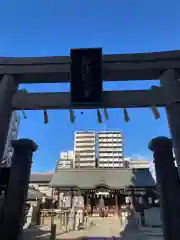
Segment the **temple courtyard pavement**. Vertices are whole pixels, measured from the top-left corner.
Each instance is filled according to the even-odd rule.
[[[91,222],[87,228],[82,230],[66,232],[67,233],[58,232],[58,228],[57,230],[56,239],[92,239],[111,239],[134,240],[162,240],[163,238],[161,234],[157,234],[157,231],[150,228],[140,229],[136,222],[134,218],[128,219],[128,224],[127,222],[126,226],[122,226],[122,224],[119,218],[120,217],[115,216],[113,217],[102,218],[98,217],[92,217],[89,219]],[[48,228],[48,227],[43,226],[43,227],[27,229],[24,233],[23,240],[37,239],[42,240],[49,240],[50,238],[50,232]]]

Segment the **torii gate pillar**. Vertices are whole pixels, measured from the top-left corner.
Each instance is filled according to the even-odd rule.
[[[174,164],[174,161],[172,149],[172,142],[170,138],[164,137],[158,137],[153,139],[152,139],[148,146],[148,147],[153,153],[154,160],[156,172],[157,182],[159,188],[160,194],[161,217],[163,222],[164,240],[179,240],[180,238],[179,224],[180,218],[180,204],[179,200],[180,196],[180,183],[178,175],[178,171]]]
[[[12,110],[12,104],[13,96],[17,89],[18,85],[15,79],[12,75],[4,75],[0,81],[0,162],[3,156],[7,137],[9,127],[9,123],[11,118]]]
[[[14,152],[12,162],[12,167],[10,172],[9,181],[7,188],[6,197],[2,210],[1,214],[0,231],[1,240],[15,240],[19,239],[19,235],[23,227],[24,221],[24,215],[25,203],[27,198],[29,181],[31,169],[33,153],[37,150],[38,147],[35,142],[29,139],[20,139],[12,141],[12,147],[14,148]]]
[[[175,158],[177,163],[179,175],[180,177],[180,83],[179,78],[175,70],[166,70],[160,78],[160,82],[162,87],[163,88],[169,102],[166,106],[166,110],[168,122],[172,138],[172,142],[175,155]]]

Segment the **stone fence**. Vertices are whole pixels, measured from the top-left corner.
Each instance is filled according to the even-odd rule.
[[[56,224],[56,230],[61,233],[70,231],[82,229],[88,227],[89,223],[88,218],[87,216],[84,216],[84,211],[82,210],[77,210],[73,211],[72,209],[68,210],[56,210],[44,209],[40,211],[40,225],[46,227],[50,230],[52,225]],[[31,221],[33,218],[29,211],[28,215],[27,213],[27,218],[26,222],[30,223],[30,219]],[[31,222],[31,224],[26,225],[30,227],[30,226],[35,225],[35,223]]]

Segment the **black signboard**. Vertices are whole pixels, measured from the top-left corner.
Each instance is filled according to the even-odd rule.
[[[71,49],[70,54],[71,60],[70,77],[71,97],[71,101],[72,105],[75,104],[79,104],[83,105],[96,103],[102,101],[102,49],[100,48],[88,48],[86,49]]]

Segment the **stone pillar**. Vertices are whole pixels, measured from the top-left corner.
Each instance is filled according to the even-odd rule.
[[[131,195],[132,197],[131,202],[132,206],[136,209],[136,204],[135,191],[133,185],[131,188]]]
[[[63,207],[64,191],[63,193],[62,190],[59,192],[59,208],[62,209]]]
[[[58,195],[57,199],[58,205],[58,210],[60,207],[60,192],[58,188]]]
[[[166,240],[179,240],[180,238],[179,224],[180,220],[180,201],[179,203],[180,195],[180,183],[177,169],[174,164],[174,161],[172,149],[172,142],[169,138],[165,137],[159,137],[151,140],[148,147],[152,152],[153,150],[157,181],[160,191],[160,197],[161,215],[163,224],[164,238]]]
[[[115,202],[116,212],[117,216],[119,214],[119,210],[118,197],[118,193],[115,193]]]
[[[173,70],[168,70],[164,72],[164,73],[160,78],[160,82],[166,96],[167,96],[167,100],[168,102],[166,106],[166,110],[168,122],[172,138],[173,148],[174,148],[175,158],[177,163],[179,174],[180,176],[180,83],[178,74]]]
[[[7,137],[9,126],[9,125],[12,113],[12,102],[13,96],[17,89],[18,85],[13,76],[9,75],[4,75],[0,81],[0,162],[3,156]]]
[[[89,201],[88,193],[86,193],[85,196],[85,202],[86,204],[85,205],[86,210],[87,208]]]
[[[73,198],[74,196],[73,189],[71,189],[71,201],[70,206],[71,204],[71,210],[73,206]]]
[[[24,221],[24,210],[25,204],[27,197],[29,181],[32,162],[32,158],[33,154],[37,149],[37,145],[31,140],[27,139],[21,139],[12,141],[12,145],[14,148],[14,154],[12,160],[12,166],[10,174],[8,187],[7,192],[7,197],[4,204],[3,208],[1,221],[0,226],[0,232],[1,240],[17,240],[20,233],[22,229]]]

